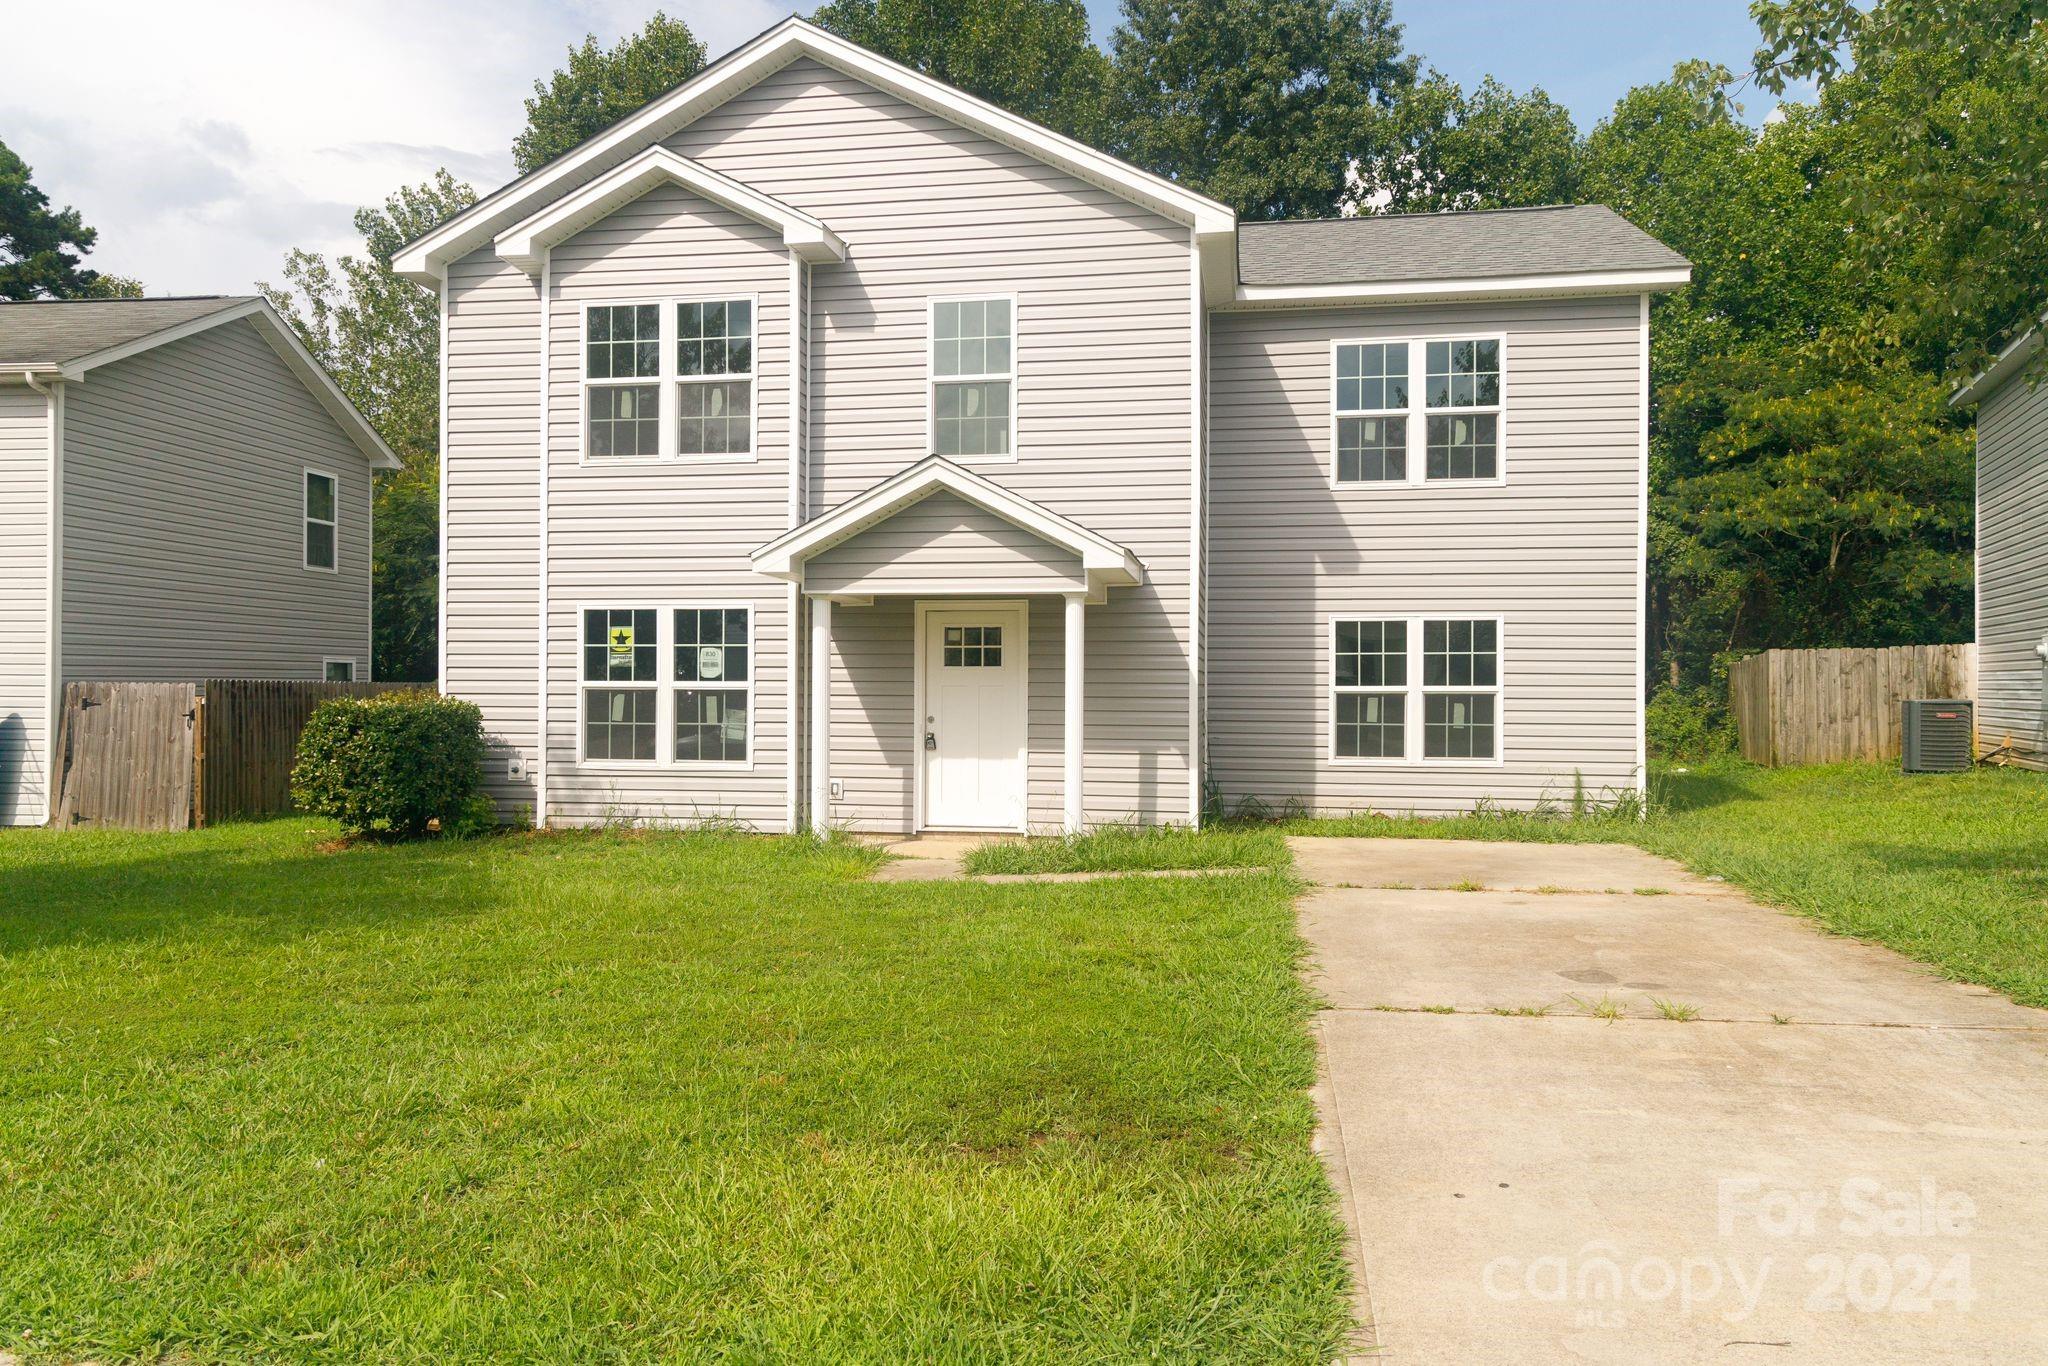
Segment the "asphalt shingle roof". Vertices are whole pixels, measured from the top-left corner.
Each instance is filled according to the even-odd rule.
[[[1247,285],[1375,284],[1422,280],[1508,277],[1578,272],[1675,268],[1689,264],[1684,258],[1602,205],[1463,212],[1368,216],[1307,221],[1240,222],[1238,251],[1240,281]]]
[[[251,301],[251,296],[195,297],[0,303],[0,365],[46,364],[58,366]]]

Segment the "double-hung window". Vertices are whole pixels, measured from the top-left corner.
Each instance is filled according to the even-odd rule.
[[[586,454],[590,459],[655,458],[661,454],[661,304],[590,305],[585,312],[585,368]]]
[[[679,608],[674,611],[674,760],[679,763],[745,761],[749,758],[751,670],[750,610],[743,607]]]
[[[1338,485],[1379,485],[1493,482],[1501,479],[1503,339],[1496,337],[1431,340],[1345,341],[1334,344],[1332,379],[1332,477]]]
[[[1340,761],[1497,761],[1501,755],[1501,621],[1494,617],[1342,618],[1331,622],[1331,758]]]
[[[334,571],[337,566],[337,479],[330,474],[305,470],[303,489],[303,566],[308,569]]]
[[[752,301],[747,298],[704,302],[685,302],[677,305],[676,387],[677,401],[677,452],[682,456],[740,454],[752,451],[754,326]]]
[[[746,606],[593,606],[582,610],[579,643],[581,758],[586,763],[655,765],[746,764],[752,757],[752,610]]]
[[[1010,298],[936,299],[931,306],[931,376],[930,413],[932,452],[942,456],[1011,456],[1014,436],[1014,307]]]
[[[657,759],[658,703],[659,612],[642,608],[595,608],[583,610],[580,653],[580,680],[583,759],[600,762],[654,763]]]

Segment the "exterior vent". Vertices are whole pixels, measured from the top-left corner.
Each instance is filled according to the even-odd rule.
[[[1907,773],[1959,772],[1969,770],[1973,761],[1973,703],[1968,700],[1939,700],[1909,699],[1902,703],[1903,770]]]

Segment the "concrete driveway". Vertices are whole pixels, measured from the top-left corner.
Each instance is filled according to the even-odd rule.
[[[2018,1007],[1993,992],[1944,982],[1897,954],[1827,934],[1633,848],[1350,839],[1290,841],[1311,890],[1299,912],[1328,1010],[1321,1017],[1323,1139],[1362,1271],[1363,1352],[1411,1363],[2048,1361],[2048,1013]]]

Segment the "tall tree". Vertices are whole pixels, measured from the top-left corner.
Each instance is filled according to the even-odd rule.
[[[521,174],[532,171],[695,75],[705,64],[706,51],[685,23],[658,10],[643,28],[608,49],[599,48],[595,35],[587,35],[581,46],[568,50],[567,66],[535,84],[533,97],[525,101],[527,124],[513,143],[514,164]]]
[[[1393,164],[1379,168],[1360,167],[1359,197],[1364,206],[1402,211],[1508,208],[1576,202],[1580,193],[1582,144],[1570,114],[1539,88],[1521,95],[1489,76],[1469,97],[1446,75],[1433,71],[1399,101],[1403,144]]]
[[[438,626],[439,322],[437,297],[391,272],[390,261],[397,248],[476,200],[475,191],[443,171],[421,185],[401,188],[378,207],[359,209],[354,224],[364,240],[364,252],[330,261],[319,254],[295,250],[285,259],[285,287],[259,286],[403,461],[403,470],[378,475],[375,492],[373,671],[381,679],[425,681],[436,677]]]
[[[1399,153],[1402,139],[1394,105],[1416,80],[1417,59],[1401,55],[1401,27],[1392,21],[1388,0],[1123,0],[1122,20],[1113,37],[1115,149],[1138,164],[1232,205],[1246,218],[1272,219],[1336,214],[1353,198],[1355,168],[1388,165]]]
[[[11,300],[134,297],[142,293],[140,283],[87,268],[82,260],[95,244],[97,235],[75,208],[53,209],[47,195],[33,183],[31,167],[0,141],[0,299]]]
[[[2037,320],[2048,305],[2048,21],[2048,0],[1886,0],[1861,8],[1847,0],[1759,0],[1754,9],[1764,40],[1756,56],[1756,77],[1768,89],[1782,91],[1788,78],[1814,77],[1867,143],[1861,169],[1836,189],[1856,222],[1859,266],[1888,280],[1890,307],[1866,328],[1876,341],[1894,335],[1954,378],[1979,365],[2002,330]]]
[[[813,22],[872,50],[1070,136],[1098,144],[1105,138],[1109,61],[1091,40],[1087,11],[1078,0],[831,0],[812,15]]]

